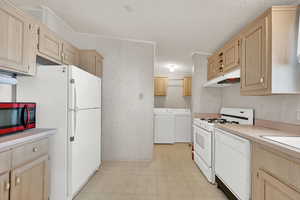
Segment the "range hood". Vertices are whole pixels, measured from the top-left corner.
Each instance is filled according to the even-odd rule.
[[[0,75],[0,84],[1,84],[16,85],[17,83],[17,79],[9,75],[1,74]]]
[[[218,77],[213,79],[209,81],[204,84],[204,87],[224,87],[232,85],[240,82],[240,69],[238,69]]]

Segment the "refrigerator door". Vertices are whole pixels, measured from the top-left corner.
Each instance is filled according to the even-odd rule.
[[[78,109],[97,108],[101,108],[101,79],[75,66],[69,66],[69,71],[70,87],[69,94],[71,98],[70,97],[69,108],[72,109]]]
[[[73,127],[74,137],[74,141],[70,143],[69,148],[70,148],[69,161],[70,163],[69,168],[70,176],[69,174],[70,182],[69,189],[71,197],[74,197],[86,183],[88,180],[99,167],[101,160],[100,150],[101,146],[101,109],[88,109],[82,110],[76,112],[72,111],[72,115],[75,123]]]

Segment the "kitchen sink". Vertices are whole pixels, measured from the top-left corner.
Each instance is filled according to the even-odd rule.
[[[260,136],[262,137],[269,140],[280,143],[286,145],[296,148],[300,149],[300,136]]]

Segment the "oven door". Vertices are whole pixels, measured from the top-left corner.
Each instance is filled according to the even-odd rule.
[[[206,166],[210,168],[211,168],[212,164],[212,133],[205,130],[201,128],[196,126],[195,129],[196,129],[195,133],[195,151],[198,156],[204,161]]]

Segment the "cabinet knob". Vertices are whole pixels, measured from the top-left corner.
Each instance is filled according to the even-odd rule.
[[[37,152],[38,150],[37,146],[36,148],[35,146],[33,149],[33,152]]]
[[[260,83],[263,83],[264,82],[264,78],[262,76],[260,79]]]
[[[7,192],[10,188],[10,184],[11,183],[7,182],[5,184],[5,189]]]
[[[16,185],[20,184],[21,182],[21,178],[20,177],[16,177]]]

